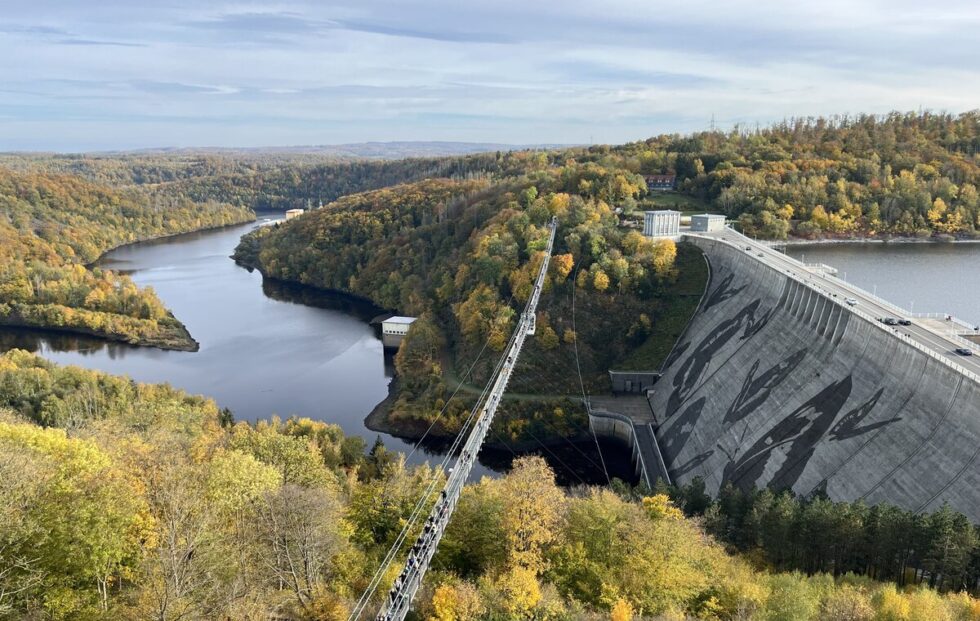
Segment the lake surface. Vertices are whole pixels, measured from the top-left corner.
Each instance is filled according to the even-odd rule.
[[[837,268],[840,272],[838,276],[907,310],[925,313],[949,313],[975,325],[980,325],[980,243],[845,243],[786,247],[787,254],[808,263],[824,263]]]
[[[347,435],[361,435],[369,446],[380,436],[388,448],[409,454],[413,445],[396,437],[371,431],[364,426],[365,416],[386,397],[393,370],[375,328],[367,322],[382,311],[349,298],[295,285],[265,280],[259,273],[237,266],[229,257],[243,234],[273,219],[268,215],[253,223],[135,244],[111,251],[98,262],[102,267],[128,273],[138,285],[151,287],[200,344],[199,352],[176,352],[121,344],[88,337],[24,330],[0,330],[0,352],[15,347],[35,352],[59,364],[80,366],[128,376],[142,382],[167,383],[192,393],[207,395],[232,411],[236,420],[252,421],[273,416],[297,415],[339,424]],[[550,448],[546,454],[562,483],[603,482],[605,478],[581,458],[583,451],[597,461],[594,444],[567,445]],[[616,445],[603,442],[603,453],[614,476],[632,479],[627,451]],[[473,473],[474,477],[508,468],[513,455],[484,450]],[[419,463],[440,453],[438,444],[418,450],[409,462]]]
[[[258,224],[249,224],[196,233],[127,246],[108,253],[98,265],[129,274],[139,286],[151,286],[201,345],[199,352],[177,352],[112,343],[97,339],[22,331],[5,335],[4,350],[13,345],[32,350],[57,363],[77,365],[132,377],[142,382],[168,382],[191,393],[208,395],[232,411],[237,421],[297,414],[340,424],[346,433],[362,435],[372,441],[376,434],[365,429],[362,420],[372,408],[386,397],[392,369],[385,367],[382,344],[368,320],[379,311],[337,296],[319,295],[308,289],[265,282],[260,274],[237,266],[229,257],[241,236]],[[406,443],[387,437],[393,448],[404,450]]]

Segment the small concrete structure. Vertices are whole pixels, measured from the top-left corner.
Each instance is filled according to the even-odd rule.
[[[652,388],[661,375],[657,372],[631,371],[620,371],[608,370],[613,393],[625,393],[646,394],[647,389]]]
[[[285,212],[285,218],[287,221],[303,214],[305,210],[296,208],[298,209],[290,209]]]
[[[837,268],[823,263],[808,263],[803,266],[810,272],[816,274],[821,274],[835,276],[838,274]]]
[[[671,485],[671,479],[658,444],[652,424],[635,420],[629,416],[603,408],[594,408],[590,406],[588,412],[590,429],[596,436],[618,441],[624,444],[630,451],[630,457],[636,476],[649,487],[653,488],[658,480],[663,480],[666,484]]]
[[[644,227],[643,234],[648,237],[671,237],[678,236],[680,232],[680,212],[671,210],[658,210],[656,211],[646,211],[644,215]]]
[[[726,216],[717,214],[700,214],[691,216],[691,232],[716,232],[725,229]]]
[[[382,321],[382,342],[385,347],[390,347],[397,348],[401,343],[408,331],[411,324],[415,322],[416,318],[401,316],[394,316]]]

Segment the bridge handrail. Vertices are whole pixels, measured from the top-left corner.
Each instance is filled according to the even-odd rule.
[[[433,557],[485,438],[510,378],[526,338],[534,322],[534,317],[553,249],[558,220],[552,218],[547,246],[533,289],[516,326],[489,382],[471,412],[472,428],[437,500],[430,513],[423,530],[409,554],[405,566],[390,590],[377,616],[377,621],[403,621],[408,613],[413,599]],[[467,432],[465,424],[462,433]]]
[[[920,344],[914,339],[891,329],[870,315],[854,307],[848,306],[843,302],[810,285],[808,281],[801,279],[791,272],[781,273],[861,318],[892,336],[899,339],[942,363],[955,371],[980,384],[980,375],[958,364],[954,361]],[[685,233],[685,235],[724,244],[739,252],[738,246],[729,240],[708,235]],[[745,241],[771,252],[770,248],[756,241],[733,229],[729,228],[727,230],[740,237]],[[861,294],[873,297],[862,290],[858,289]],[[796,259],[786,256],[790,260],[799,263]],[[770,266],[762,263],[771,269],[777,269]],[[946,334],[940,337],[947,338]],[[852,284],[850,288],[855,288]]]

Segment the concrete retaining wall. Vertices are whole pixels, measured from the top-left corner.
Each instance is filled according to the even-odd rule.
[[[745,252],[718,240],[691,238],[705,252],[711,266],[711,278],[701,306],[672,353],[650,399],[659,426],[656,433],[671,479],[682,484],[700,475],[712,492],[728,481],[743,488],[767,486],[808,494],[823,489],[832,499],[889,502],[911,510],[935,510],[945,501],[980,523],[980,385],[812,289],[767,266]]]
[[[591,409],[589,413],[589,423],[592,431],[596,436],[615,440],[625,445],[631,452],[631,461],[634,466],[634,473],[649,485],[652,483],[638,446],[634,424],[629,417],[616,413],[595,409]]]

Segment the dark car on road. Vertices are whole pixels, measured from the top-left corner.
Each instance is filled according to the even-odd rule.
[[[885,317],[880,320],[880,321],[886,325],[893,326],[898,325],[898,320],[892,317]]]
[[[953,351],[958,354],[962,356],[972,356],[974,352],[970,349],[961,347],[962,348],[957,348]]]
[[[907,319],[898,319],[898,324],[904,326],[908,326],[913,325],[911,321]]]

